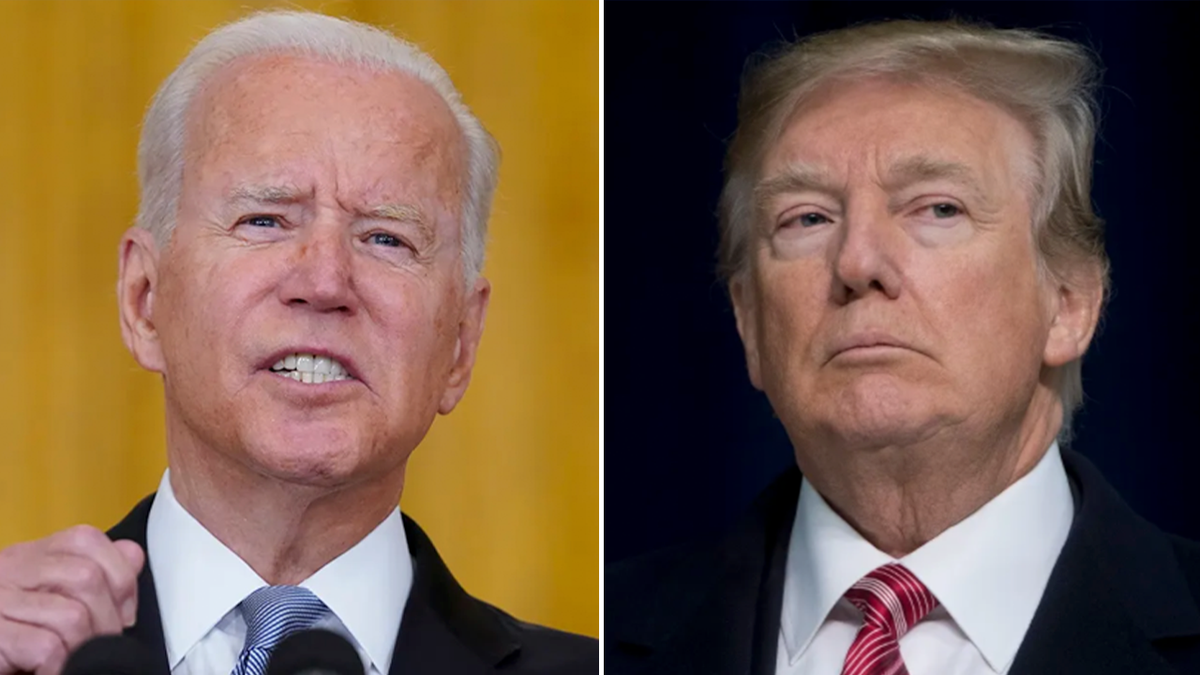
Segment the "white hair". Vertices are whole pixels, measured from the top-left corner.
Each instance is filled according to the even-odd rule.
[[[161,248],[168,244],[174,231],[182,185],[187,118],[193,100],[210,76],[239,58],[280,53],[308,56],[338,64],[408,74],[433,88],[443,98],[456,120],[467,149],[461,216],[462,263],[468,286],[480,274],[484,261],[487,223],[497,179],[499,147],[466,105],[443,68],[416,46],[381,29],[361,23],[315,13],[296,11],[263,11],[218,28],[200,41],[158,89],[144,118],[138,152],[140,202],[136,224],[152,232]]]

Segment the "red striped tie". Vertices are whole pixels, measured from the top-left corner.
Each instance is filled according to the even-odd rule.
[[[899,639],[937,605],[937,598],[909,571],[899,564],[891,563],[878,568],[857,582],[844,596],[864,613],[864,622],[848,652],[841,675],[908,675],[899,647]]]

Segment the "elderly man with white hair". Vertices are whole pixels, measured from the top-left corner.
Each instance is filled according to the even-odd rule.
[[[599,654],[595,640],[525,624],[463,592],[420,529],[397,509],[408,459],[438,414],[451,413],[468,387],[491,289],[480,273],[498,158],[494,141],[463,103],[443,69],[416,47],[378,29],[317,14],[273,11],[219,28],[198,44],[159,89],[146,115],[139,149],[140,211],[120,243],[118,297],[122,338],[138,364],[163,377],[169,468],[158,489],[109,533],[81,526],[0,551],[0,672],[58,673],[70,651],[94,636],[124,632],[148,648],[154,673],[259,675],[277,644],[293,631],[320,627],[341,635],[355,648],[367,673],[596,673]]]
[[[737,132],[729,147],[720,213],[722,270],[727,280],[751,382],[765,393],[792,442],[797,466],[768,488],[745,518],[723,538],[650,554],[610,569],[606,587],[606,667],[609,673],[800,675],[1166,674],[1200,672],[1200,546],[1166,535],[1133,513],[1085,458],[1065,447],[1072,413],[1082,400],[1080,364],[1097,326],[1109,282],[1102,223],[1092,211],[1090,192],[1097,66],[1089,52],[1076,44],[1038,33],[951,22],[894,21],[862,25],[806,38],[763,61],[743,79]]]

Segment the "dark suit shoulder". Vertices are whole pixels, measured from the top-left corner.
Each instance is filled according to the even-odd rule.
[[[599,672],[599,642],[594,638],[519,620],[498,608],[479,601],[517,637],[521,646],[512,663],[516,666],[511,672],[544,675],[592,675]]]
[[[723,569],[748,555],[763,554],[762,550],[746,551],[744,546],[752,543],[767,543],[767,537],[781,529],[790,530],[790,520],[795,508],[801,477],[797,469],[791,468],[779,476],[758,496],[739,520],[727,530],[658,549],[609,564],[605,569],[606,591],[606,613],[610,612],[615,602],[618,607],[626,602],[644,608],[647,599],[658,596],[673,586],[684,586],[694,593],[696,586],[712,582]]]
[[[414,563],[414,577],[392,664],[391,675],[418,672],[456,673],[509,673],[516,675],[590,675],[599,671],[599,646],[594,639],[520,621],[502,610],[468,594],[456,581],[427,535],[412,519],[405,515],[404,522],[409,547]]]
[[[669,659],[669,645],[679,640],[692,644],[703,642],[709,650],[752,639],[761,585],[774,583],[771,574],[779,543],[790,530],[800,483],[799,470],[792,469],[780,476],[753,503],[745,514],[727,530],[610,564],[605,571],[606,670],[613,672],[636,672],[652,652]],[[709,653],[704,649],[693,649],[688,653],[697,658],[706,653],[719,662],[730,654]]]
[[[1197,605],[1200,605],[1200,542],[1187,539],[1174,535],[1167,535],[1175,552],[1182,573],[1186,580]]]
[[[641,604],[649,597],[658,593],[674,578],[695,573],[694,569],[689,570],[688,561],[695,561],[698,556],[706,558],[715,542],[711,540],[696,540],[640,554],[608,565],[605,569],[606,597],[606,611],[613,610],[612,603],[620,604],[627,600]]]
[[[639,647],[654,641],[652,636],[670,634],[680,621],[694,612],[710,589],[717,570],[707,562],[713,553],[714,541],[690,542],[656,550],[608,565],[605,570],[605,593],[604,597],[607,653],[612,657],[612,649],[639,651]]]

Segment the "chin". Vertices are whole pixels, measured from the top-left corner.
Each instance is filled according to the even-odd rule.
[[[354,481],[366,469],[367,459],[364,455],[364,444],[352,434],[335,430],[330,433],[312,433],[315,429],[300,433],[280,434],[246,445],[246,458],[256,471],[276,479],[290,483],[326,488],[335,487]]]
[[[851,447],[876,447],[914,444],[929,437],[947,424],[947,416],[937,412],[928,397],[928,388],[906,386],[892,378],[874,378],[866,377],[840,390],[835,399],[836,403],[826,416],[826,426],[831,435]]]
[[[913,445],[932,436],[940,428],[938,424],[927,419],[901,418],[884,415],[864,413],[851,420],[836,420],[828,425],[832,437],[839,439],[839,444],[844,447],[865,449]]]

